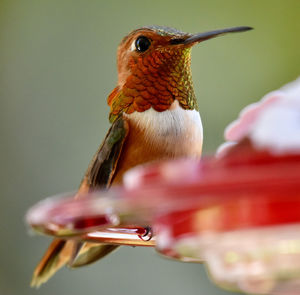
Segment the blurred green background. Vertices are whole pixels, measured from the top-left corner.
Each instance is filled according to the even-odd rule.
[[[66,294],[229,294],[214,286],[209,280],[202,265],[180,263],[160,258],[153,250],[125,247],[103,260],[89,267],[73,271],[64,268],[47,284],[37,291],[28,287],[33,269],[51,239],[44,237],[30,237],[24,222],[24,214],[31,205],[47,196],[76,189],[91,158],[109,128],[106,98],[116,83],[115,53],[120,39],[131,30],[144,25],[154,24],[172,26],[188,32],[195,32],[240,25],[254,26],[255,31],[218,38],[201,44],[194,48],[192,66],[195,91],[198,98],[205,134],[204,153],[213,152],[222,141],[223,128],[235,118],[242,107],[261,98],[266,93],[294,79],[299,75],[300,31],[300,0],[260,0],[244,1],[238,0],[124,1],[12,0],[1,0],[0,5],[0,147],[1,151],[0,248],[0,294],[41,294],[45,295]]]

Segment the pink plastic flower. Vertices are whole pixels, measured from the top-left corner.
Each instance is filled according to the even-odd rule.
[[[239,141],[246,137],[250,138],[254,146],[258,148],[266,148],[274,153],[297,152],[300,146],[300,135],[298,131],[300,127],[299,113],[300,111],[300,77],[293,82],[286,85],[280,89],[270,93],[265,96],[258,102],[245,107],[241,112],[237,120],[231,123],[225,130],[224,137],[228,141],[219,147],[218,152],[218,156],[224,155],[229,148],[233,146]]]

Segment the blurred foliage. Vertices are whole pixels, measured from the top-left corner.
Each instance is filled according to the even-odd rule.
[[[193,49],[192,69],[196,94],[198,98],[205,133],[204,152],[213,152],[222,141],[223,128],[235,118],[242,107],[261,98],[264,94],[299,76],[300,28],[299,16],[300,10],[300,0],[263,0],[243,1],[239,0],[129,1],[12,0],[1,0],[0,5],[0,73],[1,195],[0,294],[34,294],[29,285],[32,271],[50,240],[43,237],[29,238],[23,222],[24,213],[29,206],[48,195],[76,189],[92,155],[103,138],[108,127],[106,98],[115,85],[116,79],[115,52],[120,39],[131,30],[144,25],[155,24],[171,26],[190,32],[195,32],[240,25],[254,26],[255,30],[247,33],[231,35],[206,42]],[[179,263],[162,259],[148,249],[123,248],[113,255],[90,267],[71,272],[65,269],[39,290],[39,294],[117,294],[121,292],[127,294],[226,294],[210,283],[201,265]]]

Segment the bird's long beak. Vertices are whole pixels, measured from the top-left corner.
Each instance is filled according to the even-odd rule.
[[[251,27],[245,26],[241,26],[239,27],[235,27],[217,30],[201,33],[194,34],[189,37],[185,39],[175,39],[171,40],[171,43],[174,44],[193,45],[200,42],[223,35],[228,33],[232,33],[248,31],[254,29]]]

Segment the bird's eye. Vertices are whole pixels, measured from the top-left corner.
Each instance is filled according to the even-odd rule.
[[[144,36],[141,36],[137,38],[135,42],[135,46],[137,51],[140,52],[144,52],[150,47],[151,43],[151,42],[148,38]]]

